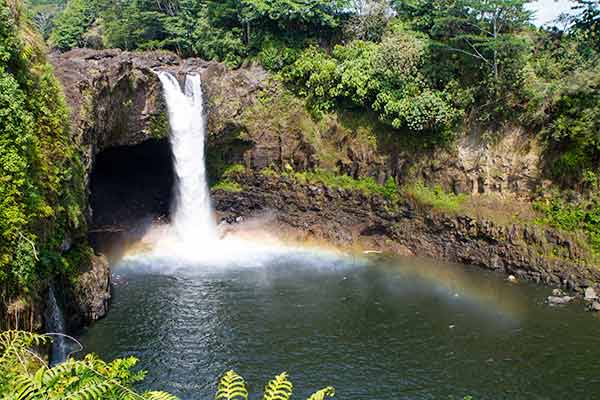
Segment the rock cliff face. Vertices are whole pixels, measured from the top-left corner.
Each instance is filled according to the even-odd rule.
[[[88,323],[99,319],[105,316],[108,311],[109,303],[111,296],[111,282],[110,269],[107,259],[103,256],[92,256],[88,270],[80,274],[77,279],[74,286],[66,290],[66,307],[67,325],[70,330],[76,329]]]
[[[216,208],[224,215],[245,216],[273,213],[279,228],[345,245],[360,244],[379,249],[479,265],[539,282],[566,286],[578,290],[600,281],[600,271],[586,262],[587,255],[572,237],[533,226],[495,223],[484,219],[434,213],[404,200],[393,207],[380,197],[318,185],[301,184],[281,174],[270,175],[262,174],[266,169],[278,171],[333,170],[356,178],[369,176],[382,183],[391,178],[399,185],[417,180],[440,185],[449,192],[479,194],[495,193],[509,199],[528,199],[535,188],[542,185],[539,143],[516,127],[506,126],[496,140],[475,129],[461,135],[454,146],[436,151],[416,148],[368,115],[349,112],[315,118],[308,114],[303,103],[260,67],[252,66],[232,71],[218,63],[192,59],[182,60],[168,52],[133,53],[113,50],[79,49],[51,57],[57,74],[64,84],[67,98],[72,107],[75,132],[86,155],[88,172],[92,171],[96,155],[108,149],[121,146],[135,146],[147,141],[166,138],[168,134],[166,108],[155,70],[168,70],[182,79],[186,73],[201,73],[208,108],[208,167],[213,181],[220,179],[229,165],[242,164],[246,172],[237,177],[242,188],[240,193],[214,192]]]

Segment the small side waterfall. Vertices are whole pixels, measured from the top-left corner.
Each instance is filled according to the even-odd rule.
[[[192,244],[197,244],[202,241],[211,240],[216,237],[216,227],[213,215],[206,175],[205,160],[205,147],[206,125],[204,109],[204,103],[200,76],[196,74],[187,75],[183,91],[175,77],[168,72],[159,72],[158,75],[163,87],[168,110],[171,129],[170,139],[173,153],[175,170],[177,178],[176,187],[176,203],[173,211],[172,224],[180,240]]]
[[[46,315],[46,330],[50,333],[65,333],[65,323],[63,314],[56,300],[54,286],[50,283],[48,294],[48,303]],[[67,348],[65,338],[59,335],[55,335],[53,338],[50,361],[52,366],[58,364],[64,361],[67,356]]]

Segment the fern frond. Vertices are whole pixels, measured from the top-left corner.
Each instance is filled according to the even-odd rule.
[[[70,393],[61,399],[68,400],[95,400],[104,398],[104,395],[110,392],[114,389],[114,384],[109,381],[102,381],[98,382],[91,382],[87,384],[83,387],[75,391]]]
[[[151,392],[146,392],[143,396],[144,399],[149,400],[179,400],[177,397],[168,393],[159,391],[149,391]]]
[[[244,378],[239,375],[232,370],[231,370],[226,373],[223,376],[219,381],[218,388],[215,400],[248,400],[248,392],[246,388],[246,384]]]
[[[335,390],[333,387],[329,386],[316,392],[310,396],[307,400],[324,400],[327,398],[333,398],[335,395]]]
[[[23,370],[27,371],[24,360],[29,359],[32,354],[29,350],[30,347],[42,345],[51,341],[50,337],[29,332],[22,331],[9,330],[0,333],[0,367],[21,366]]]
[[[37,381],[34,377],[28,374],[23,374],[16,377],[14,382],[15,386],[13,390],[15,394],[15,400],[33,400],[45,397],[43,388]]]
[[[289,400],[292,394],[293,387],[292,383],[288,379],[288,375],[285,371],[272,380],[266,385],[263,400]]]

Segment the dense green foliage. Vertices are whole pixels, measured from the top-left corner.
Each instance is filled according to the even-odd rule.
[[[593,190],[597,188],[597,176],[600,159],[600,81],[599,54],[592,48],[585,35],[579,33],[566,37],[560,32],[552,35],[538,36],[535,49],[536,55],[530,63],[525,89],[529,100],[524,118],[526,122],[540,131],[548,146],[548,163],[550,175],[563,186],[578,186]]]
[[[72,267],[66,258],[60,255],[60,248],[66,237],[67,232],[82,234],[85,222],[83,214],[84,205],[83,169],[78,153],[70,135],[69,116],[61,90],[46,59],[45,49],[36,36],[22,19],[19,9],[7,5],[6,0],[1,0],[0,5],[0,290],[8,298],[31,288],[43,278],[55,274],[67,273]]]
[[[63,14],[71,14],[62,20],[66,22],[76,14],[80,15],[79,21],[73,20],[71,30],[64,25],[62,30],[53,33],[54,43],[64,43],[66,48],[81,46],[83,33],[92,23],[86,16],[93,15],[101,21],[105,46],[129,49],[152,49],[161,48],[173,50],[183,55],[197,55],[207,59],[216,59],[238,67],[247,56],[256,54],[269,43],[282,42],[291,45],[299,45],[306,41],[333,37],[345,12],[346,0],[319,0],[308,2],[300,0],[279,0],[275,1],[253,0],[161,0],[157,1],[139,0],[124,2],[112,0],[93,1],[89,0],[73,0],[73,8],[70,3]]]
[[[436,210],[446,212],[457,212],[466,200],[467,195],[457,195],[445,192],[442,188],[438,186],[431,188],[425,185],[421,182],[418,182],[409,186],[404,189],[405,193],[418,204],[423,206],[430,207]]]
[[[381,42],[377,43],[355,40],[343,46],[338,44],[329,55],[314,46],[305,50],[295,62],[283,71],[283,75],[286,80],[297,87],[299,93],[306,96],[313,110],[318,111],[328,111],[334,108],[338,101],[344,101],[355,107],[369,107],[377,112],[382,120],[399,129],[404,128],[414,132],[448,132],[458,119],[460,113],[453,103],[451,95],[446,91],[433,89],[421,72],[426,50],[426,41],[415,33],[405,30],[402,25],[392,25],[384,35]]]
[[[534,207],[544,215],[538,222],[571,232],[582,230],[587,234],[591,248],[595,253],[600,254],[600,200],[595,199],[578,204],[567,202],[558,198],[554,198],[548,200],[535,202]]]
[[[85,35],[95,20],[96,15],[94,3],[86,0],[70,0],[62,13],[55,20],[52,32],[49,39],[51,44],[58,49],[62,50],[66,50],[77,47],[86,47],[87,43]]]

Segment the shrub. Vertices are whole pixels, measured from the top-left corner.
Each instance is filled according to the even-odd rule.
[[[587,235],[591,248],[596,254],[600,253],[600,201],[596,199],[579,204],[574,204],[568,203],[558,197],[534,203],[534,209],[540,212],[543,215],[537,221],[543,224],[549,225],[556,228],[571,232],[581,231]]]
[[[418,182],[405,188],[405,193],[417,203],[424,206],[430,207],[436,210],[446,212],[458,212],[468,197],[465,195],[457,195],[445,192],[440,186],[436,186],[433,188],[428,187],[421,182]]]
[[[243,190],[242,186],[238,183],[234,181],[227,178],[223,180],[222,180],[215,184],[212,188],[214,190],[221,190],[227,192],[235,193],[242,192]]]

